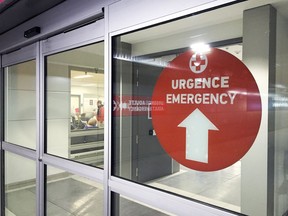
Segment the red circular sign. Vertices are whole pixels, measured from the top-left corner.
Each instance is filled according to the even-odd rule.
[[[225,168],[233,164],[243,157],[252,145],[257,135],[260,126],[261,118],[261,100],[258,87],[254,78],[246,66],[238,59],[234,56],[220,49],[213,48],[209,53],[203,54],[197,54],[191,51],[188,51],[178,56],[163,70],[158,79],[153,92],[152,101],[152,120],[155,131],[161,145],[170,156],[181,164],[192,169],[202,171],[213,171]]]

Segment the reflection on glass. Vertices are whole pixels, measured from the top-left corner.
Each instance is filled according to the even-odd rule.
[[[52,154],[94,166],[103,167],[104,131],[104,45],[103,42],[91,45],[48,56],[46,59],[46,91],[47,111],[46,115],[47,127],[47,153]]]
[[[157,112],[168,113],[163,106],[164,101],[152,98],[155,87],[159,80],[163,78],[162,71],[175,58],[189,49],[191,42],[197,42],[202,35],[210,34],[208,43],[218,39],[218,34],[222,34],[221,29],[226,28],[225,23],[220,23],[216,32],[210,33],[210,29],[202,29],[197,32],[197,40],[186,36],[196,34],[191,22],[195,17],[179,20],[174,23],[170,23],[123,35],[114,37],[113,69],[113,116],[112,120],[113,128],[112,148],[113,148],[112,174],[124,178],[167,191],[239,212],[241,204],[241,161],[237,162],[228,168],[211,172],[202,172],[187,168],[174,160],[171,155],[179,155],[185,157],[185,150],[178,148],[179,137],[164,133],[175,145],[171,144],[171,152],[166,152],[160,142],[160,135],[155,131],[156,127],[152,120],[153,116],[153,111]],[[172,115],[163,117],[166,123],[161,122],[168,128],[172,128],[172,122],[167,122],[168,117],[180,122],[174,125],[179,126],[184,119],[178,118],[179,113],[182,114],[187,107],[179,106]],[[242,43],[229,45],[217,47],[231,53],[241,60],[242,52]],[[183,27],[183,31],[179,31],[176,35],[167,35],[160,37],[165,30],[175,27],[175,23],[179,23],[179,27]],[[156,89],[160,91],[173,91],[170,82],[165,78],[166,84]],[[176,37],[180,44],[174,43]],[[184,78],[179,76],[183,85]],[[234,27],[240,25],[237,20]],[[159,38],[152,37],[158,33]],[[200,125],[199,118],[196,125]],[[174,91],[180,94],[182,91]]]
[[[46,181],[47,199],[46,203],[47,209],[47,215],[55,216],[56,215],[84,215],[103,216],[103,186],[98,183],[82,177],[64,171],[53,167],[48,166],[47,169],[47,183]]]
[[[115,216],[124,216],[147,215],[160,216],[171,215],[166,213],[165,213],[157,209],[153,209],[153,208],[146,205],[147,204],[143,205],[142,204],[128,198],[120,195],[116,193],[113,193],[112,196],[113,203],[112,206],[112,215]]]
[[[36,180],[36,166],[34,161],[30,160],[8,152],[5,152],[5,209],[6,215],[36,215],[36,192],[35,188]]]
[[[30,61],[11,66],[5,68],[5,141],[15,144],[34,149],[36,148],[36,84],[35,80],[36,72],[36,67],[35,60]]]

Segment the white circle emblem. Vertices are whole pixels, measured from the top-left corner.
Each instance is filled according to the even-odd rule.
[[[208,64],[208,60],[206,56],[207,55],[196,53],[195,54],[194,53],[190,59],[189,65],[192,72],[193,72],[197,74],[202,73],[206,68]]]

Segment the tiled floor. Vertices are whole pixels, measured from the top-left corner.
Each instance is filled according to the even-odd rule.
[[[72,178],[68,178],[63,180],[53,182],[48,184],[47,189],[47,207],[48,211],[47,215],[59,216],[78,215],[80,216],[85,215],[89,216],[90,215],[103,215],[103,198],[102,191],[92,186],[82,182],[80,182]],[[21,216],[31,216],[36,215],[35,204],[35,187],[31,187],[25,189],[19,190],[12,192],[6,194],[6,206],[13,214]]]
[[[179,194],[192,198],[193,198],[212,204],[229,209],[235,211],[240,211],[240,207],[241,179],[241,164],[242,163],[238,162],[230,167],[219,171],[213,172],[200,172],[189,169],[182,167],[180,172],[174,174],[157,180],[150,183],[150,185],[157,187]]]
[[[69,216],[73,215],[82,216],[103,216],[103,191],[90,185],[71,178],[61,180],[49,183],[47,189],[47,216]],[[35,191],[35,187],[25,188],[27,189],[16,190],[6,194],[6,198],[7,216],[32,216],[36,215],[35,200],[36,196]],[[167,214],[149,208],[121,197],[119,207],[119,215],[126,216],[135,216],[135,211],[137,216],[145,216],[149,215],[158,216],[163,216]]]
[[[202,196],[202,201],[228,208],[239,212],[240,201],[241,185],[241,164],[242,163],[238,162],[230,167],[219,171],[213,172],[200,172],[189,169],[182,167],[180,172],[170,176],[162,178],[152,182],[151,185],[154,186],[159,187],[165,190],[169,190],[176,193],[193,198],[201,199]]]
[[[241,164],[237,163],[234,165],[221,171],[213,172],[198,172],[182,167],[181,171],[175,174],[148,183],[152,186],[157,187],[192,198],[195,198],[208,203],[227,208],[236,211],[240,211],[240,185],[241,187],[240,176]],[[47,215],[56,216],[76,215],[83,216],[92,216],[103,215],[103,191],[90,184],[82,181],[76,178],[71,177],[49,183],[47,187]],[[17,190],[6,193],[6,206],[11,213],[17,216],[31,216],[36,215],[35,197],[35,187],[31,187]],[[149,208],[123,198],[120,198],[119,207],[120,215],[126,216],[143,215],[161,216],[165,214]]]

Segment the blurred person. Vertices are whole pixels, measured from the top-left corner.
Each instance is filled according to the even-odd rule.
[[[96,114],[98,125],[99,126],[104,126],[104,105],[103,105],[101,100],[98,100],[97,103],[97,110]]]

